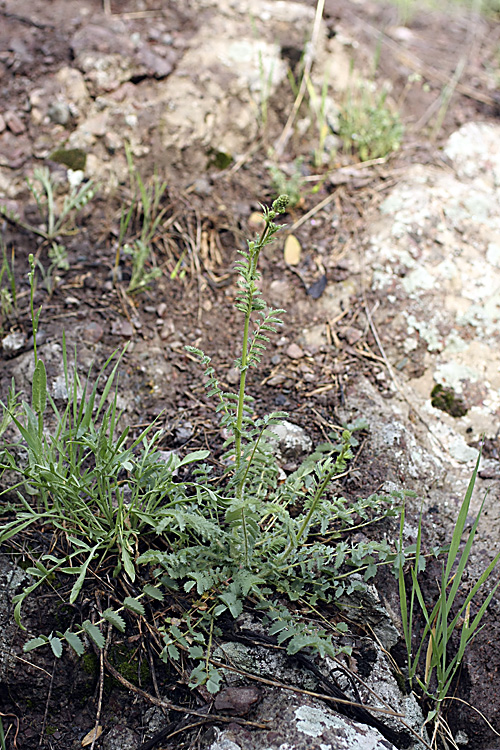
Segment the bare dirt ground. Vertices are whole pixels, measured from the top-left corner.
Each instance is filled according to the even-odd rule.
[[[120,375],[127,420],[135,433],[156,417],[166,433],[162,447],[188,449],[223,443],[213,409],[206,399],[199,366],[184,352],[184,344],[204,347],[224,381],[233,382],[232,363],[238,352],[239,324],[233,309],[236,250],[255,229],[249,221],[258,204],[274,198],[266,165],[268,148],[280,135],[293,102],[292,92],[280,92],[254,150],[240,163],[219,171],[207,158],[205,172],[189,163],[172,165],[159,143],[154,121],[143,130],[151,149],[135,163],[144,178],[156,171],[168,184],[162,203],[169,229],[158,231],[149,263],[161,269],[161,276],[139,295],[126,292],[132,269],[127,255],[120,258],[120,282],[113,281],[113,271],[121,208],[129,196],[126,175],[110,194],[99,193],[78,215],[76,234],[66,238],[69,266],[47,291],[40,281],[34,306],[42,305],[39,346],[45,348],[49,382],[60,376],[60,343],[63,328],[70,348],[77,345],[79,366],[85,371],[91,362],[101,365],[113,350],[130,341]],[[363,298],[349,297],[348,273],[342,259],[360,246],[367,217],[409,163],[441,163],[439,145],[454,129],[471,120],[496,120],[499,106],[491,84],[498,69],[499,26],[493,17],[474,20],[475,44],[437,132],[432,132],[439,113],[434,101],[453,77],[472,24],[470,13],[419,11],[402,27],[395,7],[377,3],[327,0],[324,16],[329,35],[344,34],[356,42],[351,49],[355,67],[373,73],[376,80],[388,80],[406,130],[401,150],[385,163],[345,172],[340,184],[330,177],[334,169],[357,165],[356,157],[340,153],[333,164],[315,170],[311,163],[312,134],[292,138],[281,161],[291,164],[297,156],[304,156],[304,175],[323,174],[325,179],[305,184],[301,202],[284,218],[291,226],[325,198],[329,207],[294,229],[304,251],[298,271],[285,264],[281,248],[267,253],[263,261],[264,294],[288,311],[278,348],[268,350],[260,370],[251,375],[250,385],[261,413],[282,408],[316,440],[323,439],[329,423],[337,423],[336,410],[346,406],[362,374],[385,394],[384,386],[377,374],[383,365],[373,335],[362,322]],[[205,20],[194,13],[190,3],[125,0],[38,0],[11,2],[0,2],[0,87],[4,127],[0,135],[0,160],[4,194],[10,180],[29,175],[36,164],[47,163],[56,174],[64,174],[64,167],[39,155],[64,143],[75,126],[71,117],[57,128],[32,118],[30,98],[41,80],[74,63],[73,38],[89,17],[96,25],[114,13],[126,22],[128,33],[148,37],[148,30],[160,21],[171,36],[171,64],[175,66],[187,41]],[[102,707],[101,725],[116,732],[116,748],[142,747],[150,709],[148,702],[107,675],[104,681],[104,698],[99,699],[100,669],[98,657],[87,659],[84,670],[70,655],[59,661],[39,652],[35,668],[18,659],[15,685],[0,685],[0,707],[11,748],[76,748],[93,722],[99,700]],[[48,268],[47,247],[41,239],[6,221],[1,230],[9,254],[14,248],[17,306],[2,318],[3,334],[19,333],[22,347],[0,359],[1,395],[4,400],[13,373],[19,388],[29,385],[28,360],[32,348],[27,273],[30,252]],[[169,698],[186,706],[194,700],[183,681],[130,639],[116,646],[111,658],[119,670],[126,660],[135,666],[126,679],[154,693],[153,679],[170,685]],[[347,303],[333,332],[330,349],[311,354],[300,340],[301,332],[319,321],[315,291],[324,279],[346,283]],[[368,435],[356,458],[356,469],[345,479],[343,491],[349,498],[376,492],[386,480],[405,481],[396,468],[371,453]],[[481,658],[491,663],[490,701],[479,707],[491,717],[500,717],[500,694],[494,684],[498,662],[488,636],[480,642]],[[56,592],[43,595],[30,615],[30,630],[44,630],[59,617]],[[37,224],[36,207],[27,189],[10,202],[29,222]],[[195,729],[161,741],[156,747],[196,747],[201,740]],[[491,737],[479,724],[469,748],[492,748]],[[130,78],[128,96],[153,73],[145,69]],[[41,529],[32,546],[51,544]],[[457,727],[472,720],[469,714],[456,712]],[[420,82],[407,90],[410,75],[419,74]],[[467,675],[458,693],[467,698]],[[289,50],[288,64],[293,65],[298,50]],[[418,351],[410,365],[419,371]],[[321,185],[314,194],[307,185]]]

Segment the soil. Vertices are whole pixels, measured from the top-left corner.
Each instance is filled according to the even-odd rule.
[[[132,271],[130,257],[121,254],[117,278],[114,267],[121,208],[131,197],[126,176],[111,193],[99,192],[78,215],[76,233],[64,238],[70,268],[53,271],[48,286],[39,274],[34,308],[42,307],[38,337],[40,351],[47,363],[49,384],[61,375],[60,346],[63,329],[69,351],[76,347],[79,370],[98,369],[114,350],[129,342],[119,370],[126,420],[133,435],[155,418],[164,432],[161,448],[188,450],[209,445],[217,454],[223,442],[213,406],[206,397],[199,365],[184,349],[184,345],[201,346],[211,357],[224,385],[234,384],[233,362],[240,352],[240,318],[234,310],[236,252],[259,226],[252,224],[252,214],[274,198],[267,169],[267,147],[279,137],[294,99],[286,92],[273,104],[265,132],[241,166],[219,170],[209,163],[204,173],[187,165],[173,170],[159,147],[135,162],[145,180],[156,171],[168,184],[162,200],[168,230],[157,232],[147,268],[158,267],[162,275],[139,294],[127,293]],[[260,414],[282,408],[317,441],[322,439],[363,376],[388,398],[392,397],[381,379],[377,343],[363,321],[363,297],[350,295],[349,274],[342,258],[361,249],[366,218],[409,163],[441,163],[439,146],[450,133],[469,120],[495,120],[499,105],[491,86],[498,72],[499,27],[494,18],[475,19],[473,52],[437,131],[433,105],[444,84],[451,80],[470,32],[471,15],[463,11],[416,11],[403,27],[394,6],[369,1],[327,0],[324,15],[329,35],[343,34],[357,42],[351,46],[356,68],[392,83],[391,98],[396,102],[406,129],[402,148],[386,163],[364,170],[349,169],[340,185],[330,180],[331,168],[356,166],[356,156],[339,153],[335,164],[316,170],[311,163],[312,133],[290,141],[283,160],[291,164],[297,156],[304,156],[304,175],[323,174],[318,191],[305,190],[300,202],[284,219],[291,226],[323,199],[334,194],[328,212],[321,211],[294,231],[303,250],[299,269],[286,265],[280,245],[265,252],[262,264],[264,298],[287,310],[283,328],[265,355],[260,369],[251,371],[248,381]],[[44,162],[62,179],[65,166],[36,158],[37,147],[46,135],[44,123],[35,124],[29,115],[29,97],[41,81],[74,62],[71,39],[85,16],[99,21],[103,13],[127,14],[128,31],[144,34],[159,8],[179,51],[203,21],[188,2],[140,0],[33,0],[25,2],[0,2],[0,85],[3,115],[12,111],[21,122],[17,134],[15,121],[0,133],[0,163],[16,178],[31,174],[33,167]],[[148,700],[106,676],[103,699],[99,697],[100,667],[98,657],[88,659],[83,674],[80,662],[66,654],[60,661],[40,650],[32,667],[18,658],[15,684],[0,686],[0,711],[11,748],[77,748],[93,722],[101,702],[101,724],[119,738],[108,747],[141,747],[152,715]],[[8,258],[14,249],[17,303],[11,312],[2,312],[3,337],[18,333],[23,345],[0,359],[0,396],[5,401],[13,373],[17,387],[29,395],[29,364],[33,347],[27,276],[29,254],[33,253],[47,273],[50,263],[46,241],[6,220],[1,227]],[[346,282],[346,304],[339,308],[343,326],[334,346],[313,352],[300,337],[319,320],[320,289],[325,275],[329,282]],[[349,498],[378,491],[388,478],[383,460],[372,452],[366,435],[353,472],[344,480],[343,493]],[[132,640],[124,639],[109,659],[120,670],[124,660],[133,665],[126,678],[154,693],[153,674],[147,651]],[[490,667],[489,697],[479,709],[491,717],[500,715],[495,634],[490,630],[478,636],[476,658]],[[190,706],[194,700],[183,679],[154,659],[154,675],[174,703]],[[473,749],[492,747],[493,735],[463,705],[454,714],[455,729],[466,726]],[[45,594],[28,613],[30,632],[47,631],[58,617],[55,592]],[[37,208],[27,188],[13,201],[26,222],[38,224]],[[155,746],[196,748],[202,739],[193,729]],[[466,700],[473,675],[465,673],[456,694]],[[43,528],[32,544],[51,544]],[[133,216],[129,236],[140,231],[140,217]],[[74,126],[71,120],[60,127],[60,142]],[[17,630],[13,637],[19,653],[25,636]],[[408,88],[409,75],[421,75],[420,81]],[[142,72],[130,85],[145,80]]]

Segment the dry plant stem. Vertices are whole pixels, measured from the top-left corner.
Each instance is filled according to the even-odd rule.
[[[100,676],[99,674],[99,693],[98,704],[94,726],[94,730],[92,742],[90,750],[94,750],[95,744],[98,738],[98,728],[102,709],[102,705],[104,682],[104,651],[99,649]],[[108,629],[106,643],[106,653],[109,646],[111,635],[111,626],[108,622]],[[99,611],[101,612],[100,600],[98,601]]]
[[[289,232],[292,233],[298,228],[312,217],[319,211],[325,207],[335,199],[337,190],[333,192],[321,201],[314,207],[303,216],[299,219],[289,228]]]
[[[413,728],[404,721],[405,715],[391,709],[390,706],[356,675],[348,670],[352,676],[356,679],[374,695],[379,700],[385,704],[387,708],[371,706],[353,701],[345,700],[324,694],[299,688],[276,681],[261,677],[214,660],[210,658],[210,663],[214,666],[233,672],[253,681],[272,687],[315,698],[328,702],[346,705],[367,710],[372,713],[377,713],[393,717],[400,720],[400,723],[420,742],[429,750],[435,750]],[[277,645],[277,650],[285,650]]]
[[[54,679],[55,672],[57,659],[55,657],[54,660],[53,666],[46,702],[45,709],[39,741],[39,747],[41,747],[44,741],[45,737],[45,731],[47,720]]]
[[[15,714],[5,713],[1,713],[0,711],[0,717],[12,717],[14,720],[15,718],[16,728],[13,740],[13,750],[17,750],[17,738],[19,731],[19,719]],[[8,735],[9,730],[7,730],[6,738]]]
[[[484,715],[481,711],[466,701],[460,698],[453,696],[446,696],[443,700],[457,701],[462,703],[467,706],[478,714],[485,722],[491,731],[495,734],[500,737],[500,733],[496,730]]]
[[[206,711],[186,708],[172,703],[166,700],[161,700],[152,695],[125,679],[111,664],[105,654],[104,657],[104,664],[111,675],[130,691],[134,692],[156,706],[178,712],[199,717],[208,721],[216,721],[226,723],[235,723],[246,726],[262,729],[269,729],[269,725],[257,722],[248,721],[237,717],[208,713],[209,705]]]
[[[243,676],[251,680],[268,686],[285,690],[298,694],[320,699],[325,701],[354,707],[364,709],[368,711],[391,716],[400,719],[404,718],[404,715],[389,708],[384,708],[374,707],[348,700],[339,698],[325,694],[296,687],[284,683],[259,676],[236,668],[210,658],[210,663],[214,666],[221,668]],[[284,650],[279,647],[275,647],[279,650]],[[256,645],[263,645],[258,643]]]
[[[283,130],[278,140],[275,145],[275,152],[277,157],[281,156],[286,145],[291,135],[294,122],[302,102],[307,89],[307,80],[311,71],[314,58],[314,54],[318,39],[324,10],[325,0],[317,0],[315,16],[311,39],[306,49],[304,69],[299,90],[290,114]]]

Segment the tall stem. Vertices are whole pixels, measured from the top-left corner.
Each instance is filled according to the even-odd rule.
[[[244,401],[247,369],[248,368],[249,329],[250,327],[251,315],[253,311],[253,299],[256,289],[254,281],[259,255],[269,233],[269,226],[272,220],[267,218],[265,227],[259,239],[254,248],[253,254],[251,258],[251,282],[252,286],[249,292],[249,296],[247,308],[245,315],[241,363],[239,393],[235,431],[235,453],[236,471],[239,471],[241,463],[241,437],[244,407]],[[238,483],[238,495],[241,495],[243,482]]]

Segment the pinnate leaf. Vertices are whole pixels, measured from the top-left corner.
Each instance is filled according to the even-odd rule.
[[[93,624],[88,620],[87,620],[82,623],[82,627],[86,633],[94,642],[98,647],[100,649],[104,648],[105,642],[104,636],[103,636],[98,627]]]
[[[146,584],[143,589],[144,593],[151,598],[159,601],[163,601],[164,595],[162,591],[158,588],[149,584]]]
[[[103,616],[105,620],[111,623],[115,628],[121,632],[124,632],[126,627],[125,622],[121,616],[116,612],[109,608],[103,612]]]
[[[84,646],[79,636],[78,635],[67,630],[64,634],[64,637],[67,642],[76,653],[78,656],[82,656],[84,652]]]
[[[139,615],[145,615],[145,610],[143,605],[138,599],[130,597],[126,597],[123,602],[123,606],[127,609]]]

